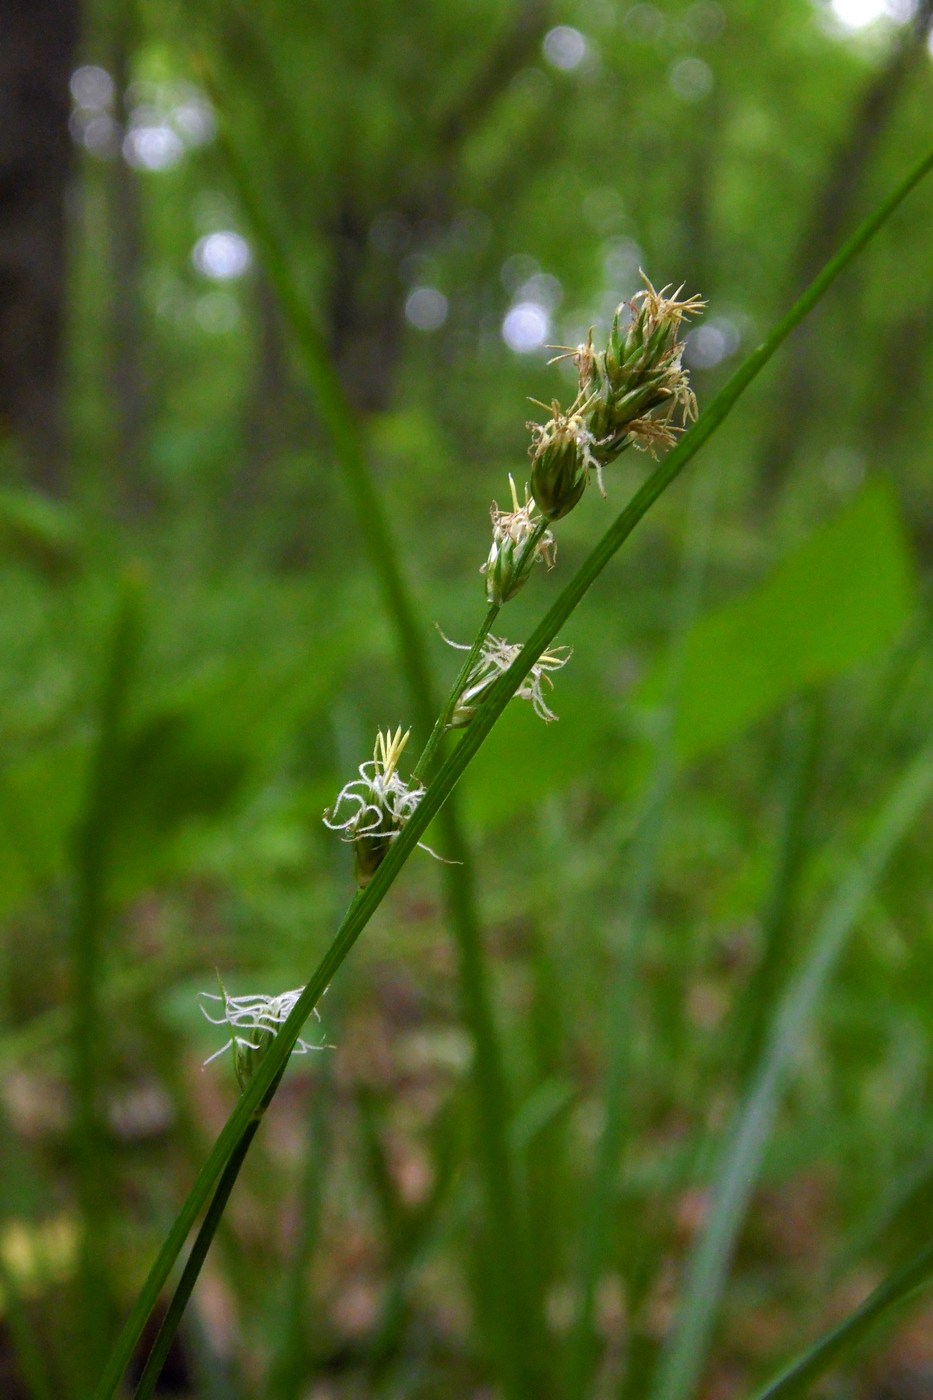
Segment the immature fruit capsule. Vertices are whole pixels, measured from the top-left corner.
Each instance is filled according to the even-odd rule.
[[[541,560],[549,568],[553,567],[556,551],[553,536],[544,528],[544,520],[536,511],[536,506],[526,483],[524,504],[520,504],[514,481],[509,475],[512,510],[501,510],[494,501],[491,510],[493,539],[487,560],[480,570],[486,577],[486,596],[490,603],[501,607],[517,593],[527,579],[536,560]]]
[[[582,415],[585,405],[575,406],[565,415],[556,402],[551,407],[552,418],[544,425],[528,423],[533,438],[530,453],[532,458],[531,489],[535,502],[544,517],[550,520],[560,519],[571,511],[581,498],[587,483],[590,436]]]

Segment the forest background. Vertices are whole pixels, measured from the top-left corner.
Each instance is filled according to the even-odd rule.
[[[482,612],[489,504],[527,476],[529,401],[573,396],[550,345],[575,345],[648,277],[707,298],[684,355],[701,409],[856,224],[924,152],[933,95],[930,3],[495,3],[316,3],[66,3],[7,6],[0,56],[0,921],[0,1293],[0,1393],[85,1397],[171,1220],[237,1095],[223,1036],[199,1015],[197,991],[278,992],[301,985],[326,947],[353,887],[350,855],[320,820],[384,726],[418,724],[387,588],[334,432],[326,385],[339,385],[397,553],[437,690],[457,669],[441,635],[467,642]],[[922,185],[812,315],[591,592],[560,639],[574,648],[549,697],[559,724],[512,705],[466,776],[458,805],[469,844],[529,1331],[502,1337],[498,1290],[511,1265],[487,1198],[490,1175],[470,978],[435,863],[418,854],[326,997],[313,1035],[332,1048],[294,1061],[243,1174],[163,1375],[163,1392],[217,1397],[500,1394],[744,1398],[933,1236],[930,808],[931,622],[931,189]],[[933,1392],[933,1303],[920,1301],[816,1392],[856,1400],[916,1400]],[[630,452],[561,528],[558,562],[509,605],[509,637],[521,640],[652,465]],[[738,1193],[728,1198],[730,1135],[771,1066],[775,1099]]]

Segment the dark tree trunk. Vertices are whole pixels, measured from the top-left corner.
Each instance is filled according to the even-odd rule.
[[[107,169],[107,188],[110,267],[110,346],[109,381],[114,413],[114,496],[127,516],[144,514],[154,505],[146,461],[148,391],[144,350],[147,339],[141,292],[141,271],[143,263],[143,215],[138,172],[119,156]],[[132,0],[124,0],[115,7],[110,56],[115,92],[115,113],[122,133],[129,127],[126,96],[131,76],[131,62],[137,39],[136,7]]]
[[[66,194],[73,153],[68,131],[69,78],[75,62],[80,30],[79,0],[0,0],[0,430],[11,433],[24,450],[32,479],[49,492],[62,492],[65,476],[61,388],[62,337],[64,313]]]

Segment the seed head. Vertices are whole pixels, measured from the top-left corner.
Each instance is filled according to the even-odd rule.
[[[686,421],[697,418],[697,404],[682,363],[683,343],[678,339],[683,320],[699,313],[706,304],[697,296],[681,298],[682,286],[668,296],[668,287],[658,292],[642,273],[643,288],[616,309],[605,349],[594,349],[592,329],[585,342],[573,348],[564,346],[556,359],[570,358],[578,371],[579,395],[566,414],[554,403],[549,424],[529,424],[532,434],[532,491],[545,516],[555,519],[574,507],[592,471],[601,492],[605,496],[601,470],[630,445],[655,455],[659,449],[673,446]]]
[[[669,298],[666,288],[658,292],[643,273],[644,288],[616,309],[605,351],[594,352],[591,338],[575,355],[580,377],[580,392],[590,395],[592,403],[589,426],[594,439],[594,452],[604,465],[632,445],[655,454],[656,448],[670,446],[683,426],[676,420],[696,418],[696,402],[682,364],[683,343],[677,339],[684,318],[698,314],[705,304],[698,296],[680,300],[681,287]],[[662,431],[646,427],[646,420],[661,427]]]
[[[565,414],[556,400],[550,406],[550,419],[543,425],[533,422],[526,424],[533,436],[529,452],[532,459],[531,490],[535,503],[548,520],[560,519],[574,508],[586,487],[589,469],[599,465],[592,452],[594,441],[587,417],[591,404],[582,394]]]

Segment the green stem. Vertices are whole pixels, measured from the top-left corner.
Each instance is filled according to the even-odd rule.
[[[860,226],[764,342],[737,371],[698,422],[687,432],[666,460],[659,465],[611,525],[496,685],[478,714],[442,767],[366,889],[354,899],[331,945],[220,1134],[164,1242],[110,1358],[95,1395],[95,1400],[111,1400],[161,1289],[195,1221],[258,1106],[283,1070],[303,1025],[403,867],[432,819],[436,816],[525,677],[627,537],[729,413],[739,397],[796,326],[933,165],[933,149],[891,195]]]
[[[254,1118],[238,1142],[225,1167],[201,1226],[177,1287],[161,1324],[135,1392],[135,1400],[149,1400],[153,1394],[183,1313],[200,1272],[231,1193],[260,1122],[260,1118]]]
[[[498,1039],[488,992],[481,932],[477,921],[473,869],[463,858],[467,853],[458,829],[448,823],[443,829],[450,858],[464,863],[443,868],[447,897],[458,927],[466,934],[458,939],[458,970],[464,1017],[472,1031],[474,1046],[473,1076],[475,1097],[473,1116],[487,1200],[491,1251],[498,1264],[490,1280],[490,1292],[496,1299],[495,1318],[499,1354],[505,1367],[502,1379],[507,1394],[539,1400],[542,1394],[536,1375],[541,1359],[528,1342],[536,1333],[538,1319],[532,1311],[527,1252],[527,1221],[519,1205],[509,1133],[512,1112],[499,1057]]]
[[[325,338],[315,318],[308,297],[294,277],[273,222],[230,135],[224,117],[225,104],[210,69],[201,64],[201,73],[218,114],[218,139],[238,199],[284,319],[293,338],[314,405],[345,479],[362,545],[374,572],[396,632],[403,668],[417,706],[419,724],[426,715],[429,729],[435,712],[430,698],[433,688],[413,602],[403,571],[386,510],[373,479],[363,436],[349,406],[338,375],[327,352]]]
[[[792,924],[810,842],[809,809],[813,794],[819,748],[820,708],[814,693],[801,697],[787,712],[779,765],[781,813],[775,863],[761,923],[763,952],[744,994],[739,1023],[738,1083],[745,1083],[759,1060],[766,1033],[769,1009],[775,1004],[786,981],[796,950]]]
[[[434,759],[458,700],[467,686],[471,674],[502,605],[491,603],[465,660],[449,691],[447,699],[435,722],[427,743],[414,768],[412,776],[414,780],[426,780],[430,775]],[[549,520],[542,518],[537,523],[532,534],[527,538],[515,567],[516,576],[520,575],[525,567],[531,567],[540,542],[548,530]]]
[[[756,1393],[754,1400],[795,1400],[809,1392],[809,1387],[838,1361],[855,1347],[881,1322],[909,1303],[933,1278],[933,1246],[930,1246],[886,1280],[844,1321],[821,1338],[800,1358],[773,1381]]]

